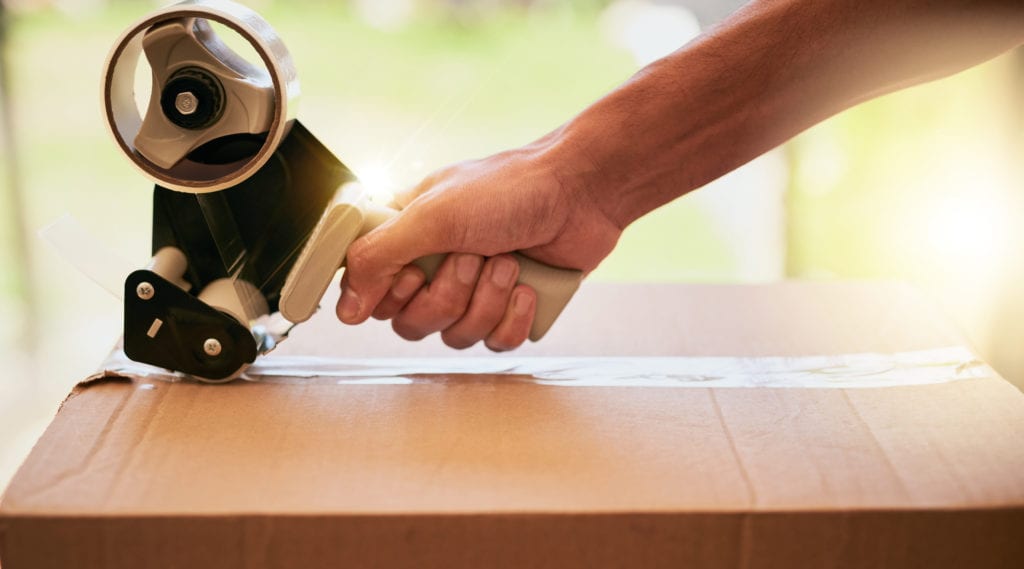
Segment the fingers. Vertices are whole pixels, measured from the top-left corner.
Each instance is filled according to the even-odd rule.
[[[472,254],[459,253],[449,255],[438,269],[431,283],[412,298],[394,319],[392,326],[396,333],[407,340],[418,340],[432,333],[443,330],[460,320],[467,309],[482,268],[483,260],[481,256]]]
[[[448,346],[458,349],[467,348],[485,338],[499,325],[506,312],[519,271],[519,264],[510,255],[501,255],[488,259],[485,263],[468,308],[463,316],[455,323],[442,332],[442,339]]]
[[[394,277],[392,285],[382,301],[377,305],[372,314],[375,319],[384,320],[392,318],[402,310],[424,284],[426,279],[422,270],[416,266],[410,265],[405,267]]]
[[[406,267],[395,277],[393,285],[372,315],[377,319],[393,318],[392,327],[398,335],[408,340],[419,340],[435,332],[440,332],[444,343],[456,349],[467,348],[482,340],[493,352],[515,349],[527,340],[534,317],[536,294],[531,287],[516,284],[519,274],[519,265],[511,255],[500,255],[484,261],[480,256],[469,254],[452,254],[442,263],[429,286],[422,288],[424,273],[414,266]]]
[[[388,251],[388,243],[395,240],[401,240],[401,227],[392,233],[400,234],[393,237],[389,232],[383,236],[384,246],[376,246],[380,232],[386,229],[383,226],[376,231],[355,241],[346,253],[346,268],[342,281],[342,293],[336,308],[338,319],[347,324],[359,324],[367,319],[388,292],[402,268],[411,260],[389,253],[377,254],[376,250]]]
[[[517,285],[513,291],[511,301],[507,307],[503,318],[496,328],[488,335],[484,344],[493,351],[506,351],[516,348],[526,341],[535,315],[536,295],[535,291],[527,285]]]
[[[515,349],[525,342],[534,319],[537,294],[530,288],[516,283],[519,273],[519,265],[510,255],[500,255],[480,264],[481,258],[475,255],[460,254],[450,256],[442,263],[429,287],[421,291],[397,312],[392,323],[395,333],[406,340],[420,340],[436,332],[440,332],[443,343],[457,349],[467,348],[482,340],[489,350],[502,351]],[[388,305],[389,309],[400,304],[400,300]],[[414,283],[416,277],[411,275],[409,282]]]
[[[388,293],[400,271],[413,260],[431,253],[452,248],[447,244],[448,237],[443,230],[443,226],[423,222],[417,210],[412,209],[398,215],[353,243],[346,253],[346,273],[342,282],[343,290],[337,306],[337,314],[340,320],[347,324],[359,324],[368,318]]]

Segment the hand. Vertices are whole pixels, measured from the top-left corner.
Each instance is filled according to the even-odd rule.
[[[397,200],[403,212],[354,243],[349,249],[337,312],[340,321],[357,325],[370,316],[392,320],[393,329],[404,338],[415,341],[435,332],[441,332],[444,343],[461,350],[483,340],[490,349],[500,351],[516,348],[526,340],[533,319],[536,293],[526,285],[516,285],[518,266],[507,253],[516,251],[553,266],[591,271],[612,250],[622,230],[610,221],[580,181],[592,168],[580,157],[560,144],[557,132],[531,145],[482,159],[453,165],[430,175],[414,189]],[[425,285],[423,271],[410,264],[414,259],[436,253],[450,253],[429,284]]]

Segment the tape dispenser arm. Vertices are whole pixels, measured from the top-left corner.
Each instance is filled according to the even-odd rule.
[[[153,259],[148,267],[132,273],[125,282],[124,347],[130,359],[182,372],[209,383],[236,379],[257,356],[273,349],[293,325],[280,316],[278,307],[285,279],[338,188],[355,176],[291,115],[298,86],[290,55],[269,25],[247,7],[223,0],[191,0],[156,11],[131,27],[114,46],[104,73],[104,103],[109,129],[129,160],[153,181]],[[143,55],[150,66],[152,86],[148,104],[135,102],[134,79]],[[218,29],[239,34],[257,54],[254,64],[233,52],[217,34]]]
[[[136,289],[140,271],[130,277],[125,289],[125,352],[132,359],[184,372],[202,380],[225,381],[238,377],[257,355],[267,353],[282,341],[293,324],[281,316],[285,282],[338,189],[355,176],[296,120],[266,166],[234,187],[213,193],[190,194],[156,186],[153,191],[153,261],[146,277],[166,293],[143,299]],[[156,319],[174,323],[166,337],[151,329]],[[218,340],[222,349],[209,350],[209,339]],[[161,343],[164,357],[157,362],[154,350]],[[166,263],[173,253],[181,262]]]

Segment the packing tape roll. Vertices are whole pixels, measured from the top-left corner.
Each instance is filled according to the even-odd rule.
[[[294,117],[299,88],[294,62],[284,44],[267,22],[249,8],[227,0],[185,0],[152,13],[131,26],[117,41],[108,57],[104,68],[102,94],[106,121],[119,147],[144,174],[155,182],[171,189],[192,193],[205,193],[217,191],[236,185],[251,176],[267,162],[287,132]],[[204,31],[209,32],[208,21],[219,23],[242,36],[253,48],[263,62],[272,84],[274,96],[271,122],[264,141],[256,154],[228,164],[206,164],[184,159],[169,167],[161,167],[141,154],[135,146],[135,140],[143,125],[143,120],[136,102],[134,92],[135,76],[146,32],[159,25],[195,18],[196,27],[205,25]]]

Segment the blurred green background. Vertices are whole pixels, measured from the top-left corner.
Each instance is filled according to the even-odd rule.
[[[602,280],[647,281],[761,282],[792,278],[875,278],[908,280],[925,292],[966,330],[977,348],[1009,379],[1024,385],[1024,317],[1021,220],[1024,215],[1024,57],[1020,49],[960,75],[879,99],[837,116],[729,176],[648,216],[628,229],[618,249],[591,278]],[[466,2],[434,0],[262,1],[249,3],[271,21],[293,54],[302,80],[301,119],[356,172],[384,190],[400,190],[441,165],[527,143],[553,129],[654,58],[682,44],[735,8],[740,2],[611,0]],[[0,181],[0,325],[0,481],[1,489],[70,386],[95,369],[120,333],[120,303],[81,275],[35,235],[38,229],[69,212],[113,252],[141,266],[148,256],[150,186],[117,151],[100,115],[100,74],[108,50],[122,30],[158,4],[107,0],[17,0],[4,3],[5,94]]]

